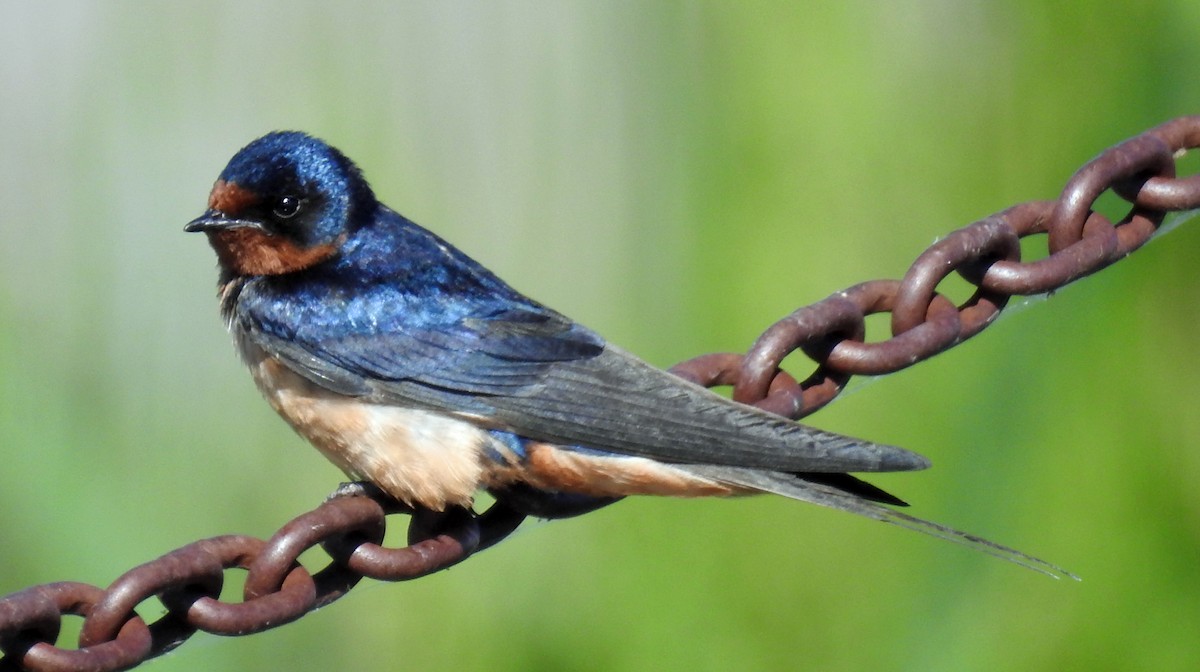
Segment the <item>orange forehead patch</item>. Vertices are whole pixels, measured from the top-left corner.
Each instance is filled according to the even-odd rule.
[[[223,180],[217,180],[212,189],[208,203],[209,209],[216,210],[226,214],[236,216],[248,207],[258,202],[259,198],[257,194],[234,183]]]

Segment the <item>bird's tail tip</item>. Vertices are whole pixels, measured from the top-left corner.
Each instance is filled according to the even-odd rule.
[[[894,446],[882,446],[881,457],[882,455],[880,471],[916,471],[928,469],[932,466],[931,460],[925,456],[907,449]]]

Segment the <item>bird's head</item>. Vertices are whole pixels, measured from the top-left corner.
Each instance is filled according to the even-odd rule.
[[[304,270],[334,257],[350,234],[370,219],[377,201],[357,167],[336,149],[315,138],[299,132],[275,132],[251,142],[231,159],[212,188],[205,214],[187,224],[184,231],[206,233],[223,269],[233,274],[246,276],[283,274]]]

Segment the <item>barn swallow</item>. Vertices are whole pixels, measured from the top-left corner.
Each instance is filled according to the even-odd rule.
[[[205,213],[185,226],[187,232],[204,232],[218,258],[220,311],[257,385],[273,409],[346,474],[408,504],[438,511],[451,506],[469,507],[480,490],[534,517],[562,517],[596,508],[628,495],[715,496],[773,493],[924,531],[1053,575],[1063,571],[1020,552],[895,510],[904,501],[847,473],[909,471],[930,466],[919,454],[813,428],[734,402],[652,366],[609,343],[594,332],[522,294],[445,241],[379,202],[358,168],[336,148],[301,132],[274,132],[252,142],[233,157],[214,184]]]

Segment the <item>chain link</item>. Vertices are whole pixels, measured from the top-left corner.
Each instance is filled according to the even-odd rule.
[[[996,319],[1012,296],[1048,293],[1116,262],[1150,240],[1168,212],[1200,208],[1200,175],[1176,178],[1175,159],[1200,144],[1200,116],[1180,117],[1106,150],[1075,173],[1057,200],[1022,203],[949,234],[922,253],[901,280],[875,280],[859,284],[787,315],[764,332],[745,355],[715,352],[673,366],[671,372],[704,386],[733,385],[733,398],[794,419],[813,412],[836,398],[853,375],[883,375],[911,366],[978,334]],[[198,630],[223,635],[246,635],[288,623],[345,595],[363,576],[388,581],[410,580],[444,569],[512,534],[526,516],[498,502],[479,514],[461,508],[439,513],[412,509],[369,491],[335,498],[287,523],[267,541],[235,534],[196,541],[125,573],[105,589],[77,582],[46,583],[0,598],[0,671],[99,672],[128,669],[178,646]],[[1110,189],[1130,204],[1129,212],[1116,224],[1092,209],[1097,199]],[[382,546],[389,515],[409,515],[408,545],[397,549]],[[976,288],[971,297],[958,306],[936,289],[954,271]],[[865,317],[880,313],[891,314],[891,337],[879,342],[865,342]],[[811,374],[801,382],[779,367],[782,360],[799,349],[816,364]],[[85,618],[76,649],[56,646],[64,615]],[[247,572],[240,602],[221,600],[225,572],[236,568]],[[1023,262],[1020,238],[1046,234],[1048,257]],[[298,563],[299,555],[320,545],[331,561],[315,573]],[[148,625],[134,609],[153,596],[167,608],[164,615]]]

